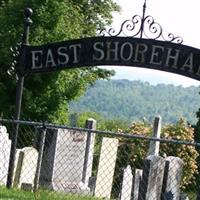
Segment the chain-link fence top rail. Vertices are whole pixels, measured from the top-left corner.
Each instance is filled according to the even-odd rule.
[[[86,128],[77,128],[60,125],[26,121],[19,121],[0,119],[1,126],[0,127],[0,199],[4,199],[10,191],[15,195],[14,190],[7,190],[5,187],[7,179],[10,150],[12,134],[15,123],[19,123],[19,134],[16,152],[15,165],[13,180],[13,187],[18,189],[16,195],[23,194],[19,199],[23,199],[24,193],[22,189],[34,191],[34,193],[26,193],[30,199],[78,199],[109,199],[132,200],[169,200],[198,199],[199,175],[198,153],[200,149],[200,144],[192,141],[184,141],[154,137],[149,137],[139,134],[116,133],[112,132],[95,130],[96,122],[91,119],[87,121]]]

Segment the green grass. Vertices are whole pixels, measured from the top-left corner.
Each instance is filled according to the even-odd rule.
[[[0,200],[101,200],[93,197],[89,197],[77,195],[61,194],[56,192],[41,190],[35,193],[25,191],[17,189],[9,189],[9,190],[6,188],[0,188]]]

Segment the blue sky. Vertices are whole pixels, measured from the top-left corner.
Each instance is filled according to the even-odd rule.
[[[176,36],[181,36],[183,39],[183,44],[195,47],[200,49],[200,27],[198,24],[197,26],[198,20],[196,19],[200,19],[200,14],[199,10],[200,6],[200,0],[192,0],[188,1],[184,0],[147,0],[146,14],[152,16],[162,27],[165,34],[172,33]],[[116,76],[112,79],[121,79],[136,80],[147,81],[154,85],[160,83],[179,85],[186,87],[193,85],[197,86],[200,85],[200,81],[197,81],[183,76],[165,72],[154,70],[144,69],[132,67],[126,67],[109,67],[110,69],[114,69],[116,72]],[[122,9],[121,14],[115,13],[113,14],[114,20],[112,27],[116,29],[120,28],[121,23],[126,20],[131,18],[136,14],[142,15],[142,12],[144,0],[114,0],[121,5]]]

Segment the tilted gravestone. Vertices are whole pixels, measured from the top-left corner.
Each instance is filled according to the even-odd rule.
[[[90,134],[90,138],[88,139],[89,134],[87,132],[83,132],[64,129],[54,129],[50,130],[47,130],[44,150],[42,163],[41,167],[40,182],[40,186],[47,187],[57,191],[77,193],[88,193],[89,191],[88,184],[92,171],[93,150],[94,146],[94,134]]]
[[[17,150],[15,165],[14,176],[14,185],[20,188],[23,186],[21,185],[31,185],[28,187],[33,187],[35,175],[37,163],[38,156],[38,152],[35,148],[31,147],[25,147],[25,148]]]
[[[153,156],[149,156],[144,160],[143,169],[143,173],[141,182],[139,190],[139,196],[138,200],[159,200],[161,199],[162,187],[164,173],[165,165],[165,159],[159,156],[155,156],[151,155]]]
[[[6,185],[8,173],[9,161],[11,145],[11,140],[9,140],[9,139],[6,127],[4,126],[0,126],[0,185]]]
[[[170,156],[166,158],[165,157],[166,162],[164,178],[163,183],[162,196],[162,200],[163,200],[167,199],[170,194],[173,198],[173,200],[179,200],[180,198],[180,187],[182,174],[183,164],[184,164],[181,158]]]
[[[120,200],[131,200],[132,187],[133,179],[132,170],[130,165],[128,165],[124,170],[123,176],[122,187],[121,191]]]
[[[118,139],[104,137],[102,141],[99,163],[98,167],[96,183],[95,191],[94,193],[96,197],[104,198],[106,199],[110,199],[112,186],[114,174],[115,167],[117,155],[118,143],[119,143]]]

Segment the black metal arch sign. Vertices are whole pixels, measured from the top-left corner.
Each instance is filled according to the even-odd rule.
[[[159,70],[179,74],[199,80],[200,80],[200,50],[192,47],[187,46],[164,41],[126,37],[94,37],[90,38],[87,38],[55,43],[39,46],[25,46],[23,52],[22,61],[25,73],[34,73],[49,72],[57,70],[82,67],[108,65],[123,66],[132,66]]]

